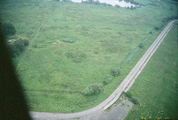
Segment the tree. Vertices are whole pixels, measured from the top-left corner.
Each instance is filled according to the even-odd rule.
[[[88,3],[92,4],[93,2],[94,4],[94,0],[88,0]]]
[[[95,6],[96,5],[99,5],[101,3],[99,2],[101,1],[98,0],[94,1]]]
[[[132,5],[131,8],[132,11],[134,9]]]
[[[2,30],[2,31],[5,35],[9,35],[10,36],[15,34],[16,32],[16,30],[14,26],[10,23],[2,23],[4,24],[0,24],[0,26]]]

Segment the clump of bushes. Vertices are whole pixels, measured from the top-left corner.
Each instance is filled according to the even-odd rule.
[[[18,57],[16,56],[20,55],[20,53],[22,53],[26,45],[27,47],[29,45],[29,41],[25,39],[24,40],[20,38],[21,39],[19,39],[15,41],[13,42],[15,43],[10,43],[9,45],[9,49],[12,57]]]
[[[103,88],[102,84],[95,83],[91,85],[90,86],[85,88],[82,92],[82,94],[87,95],[92,95],[100,93],[103,89]]]
[[[109,84],[108,83],[107,80],[104,80],[103,83],[105,85]]]
[[[15,47],[21,52],[24,50],[24,41],[22,39],[18,39],[18,40],[14,42]]]
[[[163,17],[162,22],[166,22],[170,20],[177,19],[178,19],[178,16],[168,16],[164,18]]]
[[[132,93],[128,91],[126,94],[126,95],[128,98],[132,98]]]
[[[168,17],[164,17],[161,22],[157,24],[154,28],[156,30],[158,30],[163,27],[165,21],[166,22],[170,20],[177,19],[178,19],[178,16],[166,16]]]
[[[120,75],[121,71],[120,68],[114,68],[114,70],[113,68],[111,72],[112,76],[116,76]]]
[[[138,47],[141,48],[145,47],[144,46],[144,43],[140,43]]]
[[[16,31],[15,26],[14,28],[13,24],[9,23],[0,23],[0,25],[1,31],[4,35],[9,36],[15,35]]]
[[[137,98],[132,96],[132,93],[128,91],[129,92],[125,93],[126,97],[128,97],[129,100],[136,105],[140,103],[140,100]]]
[[[18,56],[20,53],[19,49],[17,49],[15,45],[11,45],[11,44],[7,47],[9,47],[9,50],[12,58],[13,57],[14,58]]]
[[[131,99],[132,103],[136,104],[136,105],[140,103],[139,99],[135,97],[131,97],[133,98]]]
[[[69,43],[74,43],[75,41],[75,39],[71,38],[67,38],[62,41]]]

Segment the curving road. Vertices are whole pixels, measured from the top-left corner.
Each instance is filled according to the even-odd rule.
[[[95,107],[92,108],[88,110],[76,113],[65,114],[59,113],[55,113],[37,112],[33,112],[31,111],[29,112],[32,118],[37,120],[58,119],[66,119],[75,118],[83,116],[86,116],[90,114],[94,114],[98,112],[102,112],[112,105],[120,96],[124,91],[127,92],[133,84],[135,80],[141,72],[145,66],[146,64],[159,46],[163,40],[174,24],[176,22],[178,22],[178,20],[174,20],[168,23],[168,24],[157,38],[152,44],[146,52],[134,67],[123,81],[115,91],[104,101]]]

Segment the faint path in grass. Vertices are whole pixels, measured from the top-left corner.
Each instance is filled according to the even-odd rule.
[[[28,48],[25,52],[24,55],[27,53],[27,52],[32,46],[33,41],[37,34],[41,28],[43,21],[45,21],[46,15],[46,13],[45,13],[41,22],[40,23],[39,27],[36,32],[31,41]],[[22,62],[24,57],[24,56],[23,56],[17,65],[16,70],[17,72],[18,68]]]

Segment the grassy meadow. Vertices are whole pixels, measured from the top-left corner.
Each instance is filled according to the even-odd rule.
[[[31,3],[16,3],[0,4],[0,13],[2,21],[5,22],[12,23],[15,27],[17,31],[16,35],[14,36],[7,37],[7,40],[14,38],[25,38],[29,40],[30,44],[21,55],[16,58],[13,58],[17,73],[20,74],[20,79],[21,83],[24,88],[24,92],[27,97],[29,106],[31,111],[62,113],[67,113],[83,111],[93,107],[105,100],[119,85],[148,48],[157,37],[163,28],[155,32],[153,27],[157,24],[165,17],[173,15],[177,15],[177,8],[176,4],[163,0],[162,2],[156,2],[158,6],[149,5],[144,7],[133,10],[122,8],[95,5],[64,2],[53,2]],[[111,76],[111,70],[116,67],[120,67],[122,71],[120,76],[115,77],[109,84],[104,86],[104,90],[100,94],[89,96],[85,96],[81,94],[81,91],[93,83],[102,83],[103,81]],[[76,40],[74,43],[66,43],[62,40],[67,38],[72,38]],[[139,43],[144,42],[144,48],[142,49],[138,48]],[[153,35],[148,33],[153,30]],[[174,10],[170,10],[171,5]],[[150,2],[149,0],[144,1]]]
[[[132,109],[129,113],[126,118],[126,120],[137,119],[177,119],[178,117],[177,113],[178,107],[178,102],[177,104],[178,98],[178,82],[177,75],[178,67],[177,69],[178,53],[177,49],[178,41],[177,35],[178,31],[178,25],[174,25],[171,30],[166,37],[147,65],[142,72],[132,87],[129,91],[132,95],[132,96],[137,97],[140,101],[139,105],[134,105]]]

